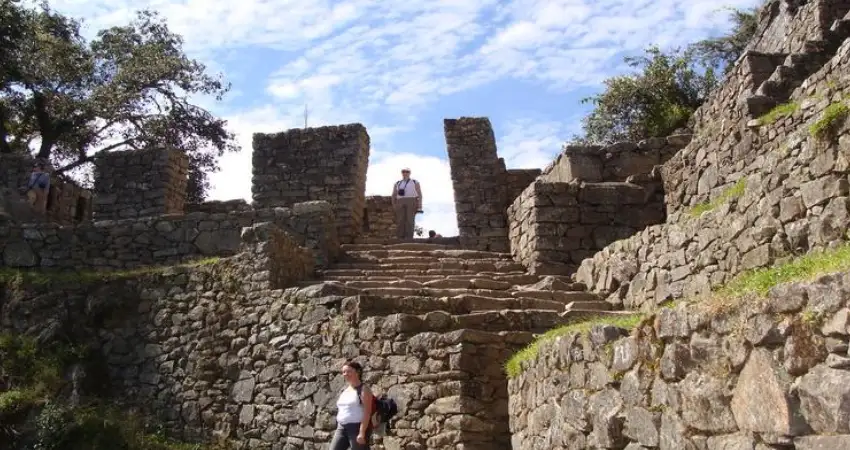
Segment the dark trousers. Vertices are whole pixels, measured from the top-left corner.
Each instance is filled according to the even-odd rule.
[[[353,423],[349,424],[339,424],[337,428],[330,446],[330,450],[345,450],[349,449],[354,450],[369,450],[369,443],[371,435],[371,431],[367,431],[366,436],[366,444],[362,445],[357,442],[357,438],[360,428],[360,423]]]

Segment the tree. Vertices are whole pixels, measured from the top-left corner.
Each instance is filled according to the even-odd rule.
[[[37,157],[53,160],[60,174],[90,162],[99,153],[113,150],[171,147],[184,150],[190,158],[190,202],[201,201],[208,186],[207,174],[218,169],[216,161],[224,152],[237,150],[233,134],[226,130],[226,122],[190,101],[191,95],[205,95],[220,100],[230,88],[220,78],[208,75],[204,65],[186,56],[182,48],[182,37],[171,32],[155,12],[142,11],[130,25],[101,30],[91,43],[81,37],[79,23],[53,11],[45,4],[33,11],[12,5],[22,17],[25,30],[11,50],[9,76],[0,87],[0,113],[4,119],[0,124],[0,152],[25,151],[38,140]]]
[[[702,40],[691,45],[692,49],[705,65],[716,68],[723,67],[727,73],[744,51],[757,30],[759,7],[744,10],[733,8],[727,8],[730,13],[730,18],[733,24],[731,31],[721,36]]]
[[[654,136],[666,136],[677,128],[685,126],[696,108],[700,106],[706,97],[718,82],[711,67],[698,68],[692,50],[675,50],[666,54],[656,47],[646,49],[646,55],[639,57],[626,57],[625,62],[637,71],[631,74],[612,77],[604,81],[605,88],[603,92],[595,96],[583,99],[583,103],[592,102],[595,108],[583,120],[584,136],[574,137],[573,142],[579,144],[608,144],[621,141],[635,141]]]

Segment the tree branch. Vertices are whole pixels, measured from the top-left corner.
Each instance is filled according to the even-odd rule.
[[[132,146],[133,141],[137,138],[131,138],[124,141],[111,145],[99,150],[91,155],[84,155],[74,162],[54,171],[54,173],[59,174],[66,172],[82,165],[91,161],[95,157],[100,154],[118,148],[122,146],[128,145]]]
[[[8,136],[8,129],[6,128],[7,114],[5,107],[0,106],[0,153],[7,154],[13,153],[11,146],[7,140]]]

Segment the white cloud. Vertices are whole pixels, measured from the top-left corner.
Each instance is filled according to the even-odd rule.
[[[456,231],[451,184],[446,160],[434,157],[391,153],[393,133],[420,128],[429,133],[432,124],[419,126],[418,117],[422,110],[449,95],[487,85],[493,81],[522,80],[559,92],[597,85],[621,67],[623,53],[635,54],[654,42],[670,47],[693,41],[729,23],[725,14],[716,14],[717,0],[410,0],[402,2],[386,0],[136,0],[50,0],[54,8],[87,19],[89,37],[102,27],[127,23],[135,9],[153,8],[166,17],[171,28],[185,37],[188,52],[238,84],[228,104],[213,106],[213,111],[227,118],[243,149],[241,153],[222,158],[223,172],[213,175],[213,198],[250,198],[251,142],[254,132],[276,132],[303,125],[305,104],[309,109],[309,126],[361,122],[370,130],[373,150],[368,182],[370,194],[386,194],[402,165],[410,165],[424,185],[427,213],[421,217],[422,225],[448,235]],[[518,114],[524,117],[497,128],[499,150],[509,167],[544,167],[559,150],[561,142],[572,135],[573,116],[563,121],[539,120],[532,114]],[[253,86],[258,86],[274,100],[244,98]],[[723,0],[732,7],[755,6],[761,0]],[[504,109],[512,106],[493,102]]]

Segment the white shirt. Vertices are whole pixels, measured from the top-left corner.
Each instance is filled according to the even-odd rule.
[[[338,413],[336,419],[338,424],[344,424],[361,423],[363,419],[364,410],[357,392],[356,389],[349,387],[344,390],[340,395],[337,402]]]
[[[416,187],[416,181],[412,179],[406,180],[401,180],[396,183],[396,187],[397,191],[404,190],[404,195],[399,195],[397,196],[407,198],[412,197],[418,197],[418,193]]]

